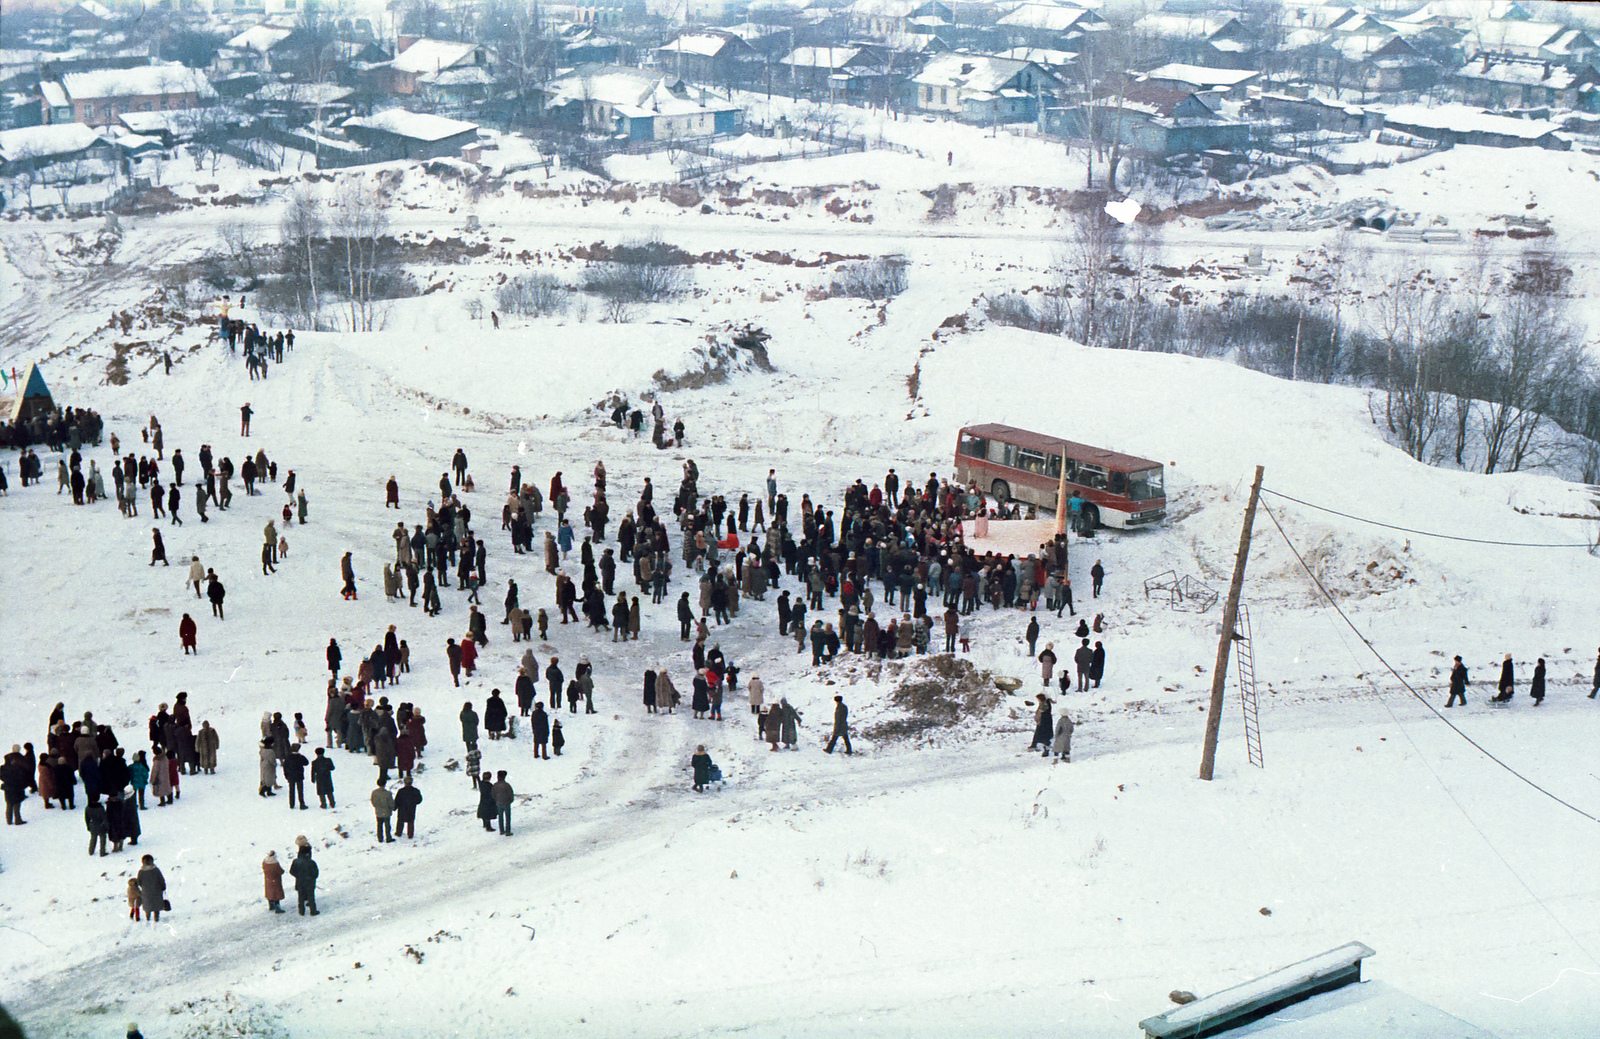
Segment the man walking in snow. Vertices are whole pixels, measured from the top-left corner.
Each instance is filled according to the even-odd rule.
[[[825,748],[825,752],[831,754],[837,741],[843,738],[844,744],[844,753],[853,754],[850,740],[847,729],[848,708],[843,701],[842,695],[835,695],[834,724],[832,734],[828,743]]]
[[[249,429],[251,417],[253,413],[250,405],[248,402],[240,408],[241,428],[240,436],[250,436]]]
[[[1446,705],[1447,708],[1454,706],[1458,698],[1462,706],[1466,706],[1464,691],[1468,681],[1468,672],[1458,654],[1454,659],[1449,679],[1449,689],[1450,695]]]

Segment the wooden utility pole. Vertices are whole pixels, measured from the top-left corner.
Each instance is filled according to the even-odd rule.
[[[1199,779],[1210,781],[1213,777],[1215,756],[1221,721],[1231,646],[1234,637],[1255,512],[1263,477],[1263,467],[1257,465],[1247,505],[1231,584],[1225,607],[1214,672]]]

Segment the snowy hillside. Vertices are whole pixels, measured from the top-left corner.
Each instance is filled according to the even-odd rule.
[[[107,1036],[136,1019],[148,1035],[1004,1035],[1129,1036],[1178,989],[1211,992],[1353,939],[1379,950],[1367,974],[1502,1037],[1585,1036],[1600,1017],[1597,826],[1508,773],[1410,697],[1317,595],[1267,514],[1258,515],[1246,589],[1261,685],[1266,770],[1247,765],[1232,681],[1216,781],[1194,779],[1221,612],[1181,613],[1143,594],[1143,579],[1171,570],[1226,589],[1252,467],[1280,494],[1455,541],[1387,529],[1269,495],[1263,501],[1372,645],[1436,706],[1454,653],[1473,669],[1468,705],[1449,719],[1503,762],[1590,815],[1600,815],[1593,760],[1600,710],[1587,697],[1600,624],[1600,561],[1574,546],[1594,537],[1590,490],[1542,474],[1478,475],[1425,467],[1383,440],[1360,390],[1287,383],[1216,360],[1084,348],[1058,337],[957,322],[981,292],[1041,279],[1055,248],[1034,203],[988,220],[974,208],[930,228],[919,186],[744,203],[709,216],[658,197],[490,195],[475,206],[486,230],[464,233],[455,187],[406,171],[396,230],[485,248],[479,255],[410,263],[426,294],[393,303],[379,332],[299,332],[294,350],[260,382],[210,336],[207,298],[178,272],[213,247],[224,215],[276,228],[281,195],[257,207],[198,207],[130,219],[115,240],[91,225],[6,225],[0,269],[0,364],[40,361],[59,403],[98,409],[129,452],[151,413],[185,456],[262,449],[306,491],[310,511],[274,575],[260,569],[261,527],[285,502],[276,485],[200,525],[185,494],[182,527],[160,523],[173,566],[150,568],[148,499],[135,520],[54,494],[56,456],[42,450],[46,482],[23,490],[8,451],[9,496],[0,500],[0,743],[41,742],[52,705],[112,723],[127,747],[143,747],[145,720],[180,690],[222,736],[217,775],[184,777],[177,804],[145,811],[139,847],[86,861],[82,811],[45,811],[35,797],[0,839],[0,1000],[35,1036]],[[515,555],[496,521],[511,466],[542,487],[559,470],[581,500],[596,460],[605,461],[615,521],[651,476],[659,507],[692,457],[703,493],[756,496],[770,467],[786,494],[837,509],[848,481],[949,474],[957,429],[973,421],[1010,422],[1165,462],[1171,519],[1159,529],[1074,543],[1070,567],[1081,612],[1106,614],[1104,687],[1063,699],[1078,726],[1071,764],[1026,753],[1039,665],[1024,657],[1020,612],[983,610],[972,618],[973,711],[948,728],[895,694],[904,670],[849,658],[817,670],[778,630],[770,594],[712,633],[731,660],[803,712],[798,753],[768,751],[740,692],[718,722],[644,713],[641,673],[664,666],[686,692],[691,664],[672,609],[682,575],[632,644],[554,623],[535,656],[594,662],[598,715],[561,713],[567,744],[560,758],[536,762],[528,738],[482,744],[484,769],[505,769],[518,794],[512,838],[484,834],[465,774],[458,711],[512,685],[521,650],[497,623],[508,576],[527,607],[557,613],[541,557]],[[255,794],[261,712],[303,712],[319,746],[329,637],[354,661],[393,624],[412,649],[412,673],[382,695],[415,703],[428,721],[416,840],[374,841],[367,759],[334,749],[339,808],[299,812]],[[466,593],[446,586],[438,619],[381,595],[394,522],[419,523],[457,447],[471,459],[474,526],[487,545],[489,639],[475,676],[452,688],[443,646],[466,631]],[[486,321],[499,275],[534,269],[576,277],[579,248],[650,232],[699,256],[689,293],[609,324],[596,313]],[[269,915],[261,898],[260,859],[306,836],[321,867],[319,918]],[[888,304],[826,296],[836,258],[905,254],[910,288]],[[660,390],[656,378],[705,369],[710,349],[746,323],[766,329],[772,372],[747,363],[697,389]],[[609,425],[600,401],[657,390],[688,445],[664,452]],[[173,910],[156,926],[126,920],[125,881],[147,850],[166,873]],[[183,579],[193,554],[227,583],[227,620],[217,622]],[[850,705],[855,755],[822,754],[836,693]],[[1519,661],[1519,696],[1508,710],[1484,704],[1503,653]],[[691,791],[688,756],[704,743],[728,780],[708,793]],[[866,227],[822,201],[859,195],[894,212]],[[1228,241],[1196,247],[1174,226],[1167,263],[1236,251]],[[1549,662],[1551,698],[1536,710],[1523,692],[1535,657]],[[1042,641],[1071,648],[1073,620],[1040,612]],[[180,654],[176,627],[186,611],[200,624],[198,657]],[[338,561],[352,551],[360,599],[340,600]],[[1108,571],[1104,598],[1085,602],[1095,560]],[[995,676],[1024,680],[1015,696],[989,695]],[[382,506],[391,473],[402,488],[399,514]],[[251,437],[238,437],[238,406],[254,408]]]

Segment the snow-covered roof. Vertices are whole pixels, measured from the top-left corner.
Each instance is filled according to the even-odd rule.
[[[1522,119],[1489,114],[1465,105],[1444,105],[1433,107],[1417,105],[1400,105],[1381,110],[1386,122],[1431,129],[1447,130],[1462,133],[1484,133],[1530,140],[1536,140],[1562,128],[1557,123],[1540,120]]]
[[[707,32],[690,32],[681,35],[656,49],[658,53],[675,54],[679,53],[699,56],[712,57],[718,54],[733,41],[728,36]]]
[[[1413,12],[1394,20],[1416,24],[1421,24],[1439,20],[1452,21],[1458,20],[1503,19],[1510,17],[1527,17],[1525,10],[1513,0],[1433,0]]]
[[[418,39],[392,60],[391,67],[397,71],[408,73],[429,73],[439,71],[471,60],[476,49],[475,44],[429,39]]]
[[[938,87],[957,87],[970,92],[992,92],[998,90],[1029,66],[1031,62],[995,56],[946,53],[933,56],[913,80],[918,85]]]
[[[329,83],[269,83],[251,95],[256,101],[274,103],[290,103],[307,105],[328,104],[346,100],[356,92],[351,88]]]
[[[190,134],[209,123],[243,121],[240,117],[220,109],[199,109],[192,108],[181,110],[125,113],[118,116],[118,121],[132,132],[145,135],[161,132],[177,134]]]
[[[473,65],[446,69],[424,75],[418,77],[419,82],[436,86],[448,86],[491,85],[494,81],[494,77],[488,69],[481,66]]]
[[[1472,50],[1488,50],[1492,51],[1537,49],[1551,43],[1564,34],[1566,27],[1559,23],[1509,20],[1501,21],[1492,20],[1479,23],[1467,34],[1464,43]]]
[[[264,23],[250,27],[227,41],[226,46],[231,48],[251,50],[264,53],[293,34],[293,29]]]
[[[1144,78],[1154,80],[1166,80],[1184,83],[1200,88],[1230,88],[1258,77],[1261,73],[1251,70],[1219,69],[1180,63],[1170,63],[1144,73]]]
[[[662,76],[640,69],[606,65],[588,65],[580,67],[570,74],[552,81],[547,89],[551,92],[548,105],[555,106],[576,100],[601,102],[614,107],[624,105],[640,106],[653,92]]]
[[[862,53],[862,47],[823,47],[807,46],[796,48],[781,60],[780,64],[798,67],[811,67],[835,69],[843,68],[855,61]]]
[[[107,69],[65,74],[60,81],[69,97],[76,100],[127,96],[194,93],[202,97],[212,97],[215,93],[202,73],[179,64],[169,64],[142,66],[128,69]]]
[[[1075,28],[1083,28],[1085,20],[1090,18],[1090,13],[1082,8],[1040,3],[1024,3],[998,20],[997,25],[1060,32]]]
[[[1569,68],[1535,60],[1502,59],[1489,62],[1486,69],[1483,62],[1474,60],[1453,74],[1456,78],[1517,85],[1535,85],[1561,91],[1572,86],[1578,79],[1578,74]]]
[[[366,117],[357,117],[346,121],[342,126],[370,129],[421,141],[437,141],[467,132],[476,132],[478,128],[474,123],[400,109],[388,109]]]
[[[83,0],[75,6],[101,20],[108,21],[114,18],[113,12],[95,0]]]
[[[0,159],[7,161],[73,153],[93,145],[101,139],[100,134],[88,126],[78,123],[64,123],[12,129],[0,131]]]
[[[54,108],[68,106],[70,102],[63,87],[59,82],[46,80],[40,83],[40,92],[47,106]]]
[[[1079,53],[1054,49],[1030,47],[1014,47],[1000,51],[998,56],[1015,60],[1032,62],[1045,67],[1069,65],[1077,59]]]
[[[1139,18],[1134,25],[1138,30],[1153,36],[1183,39],[1208,39],[1220,32],[1236,20],[1233,16],[1227,15],[1206,16],[1177,14],[1150,14]]]

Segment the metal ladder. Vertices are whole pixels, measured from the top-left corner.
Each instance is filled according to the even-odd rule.
[[[1249,763],[1259,768],[1264,768],[1258,713],[1257,689],[1253,656],[1253,642],[1248,608],[1241,605],[1239,611],[1239,624],[1234,637],[1238,643],[1236,650],[1237,678],[1240,690],[1244,720],[1245,739]]]

